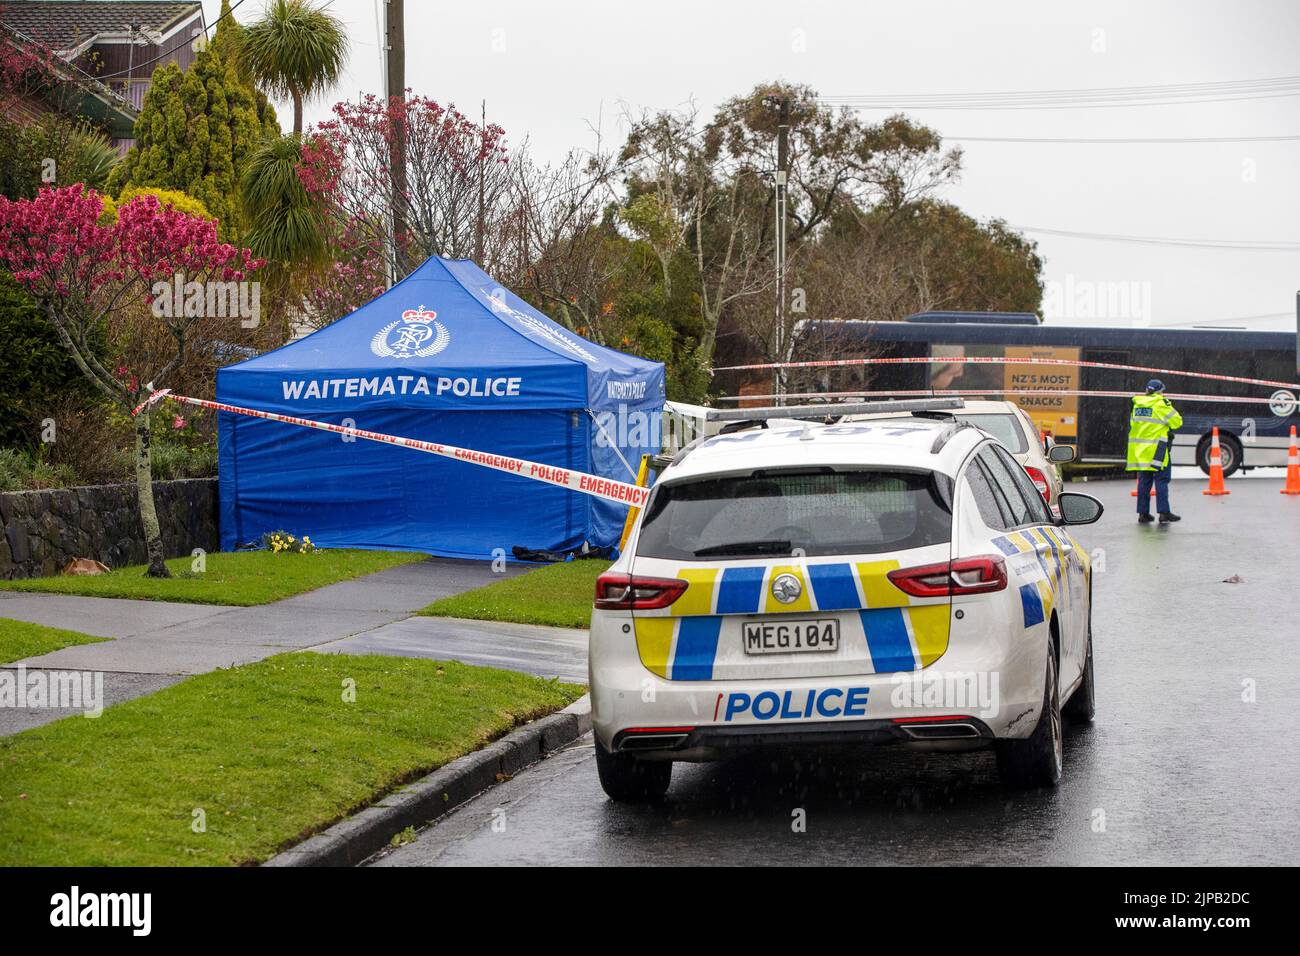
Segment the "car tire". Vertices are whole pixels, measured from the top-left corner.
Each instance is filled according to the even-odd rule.
[[[1230,477],[1242,467],[1243,451],[1240,441],[1233,435],[1220,433],[1221,456],[1223,461],[1224,478]],[[1210,472],[1210,451],[1212,444],[1211,436],[1204,436],[1197,446],[1196,459],[1198,466],[1207,476]]]
[[[610,798],[617,802],[652,802],[661,799],[667,792],[671,780],[672,760],[639,760],[625,754],[610,753],[596,738],[595,745],[597,771],[603,789]]]
[[[1093,652],[1093,645],[1091,629],[1091,611],[1090,609],[1085,663],[1082,680],[1062,709],[1063,715],[1072,722],[1091,723],[1095,715],[1095,694]]]
[[[1029,738],[998,740],[995,745],[999,775],[1004,785],[1019,789],[1055,786],[1061,778],[1063,766],[1063,741],[1058,678],[1054,646],[1048,646],[1043,706],[1038,723]]]

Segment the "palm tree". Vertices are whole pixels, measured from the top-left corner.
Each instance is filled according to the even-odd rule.
[[[239,45],[239,51],[243,64],[258,83],[273,94],[290,98],[294,108],[294,134],[302,134],[304,101],[325,91],[339,80],[348,56],[348,43],[343,24],[339,20],[305,0],[271,0],[263,18],[244,29]]]
[[[266,258],[277,268],[318,263],[325,251],[323,227],[316,209],[298,176],[298,167],[301,161],[301,141],[295,135],[265,139],[247,159],[241,183],[244,203],[252,228],[246,239],[248,245],[259,258]]]

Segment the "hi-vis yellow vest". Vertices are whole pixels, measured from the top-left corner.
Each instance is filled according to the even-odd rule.
[[[1134,396],[1127,450],[1127,471],[1160,471],[1169,463],[1169,433],[1182,425],[1182,417],[1162,393]]]

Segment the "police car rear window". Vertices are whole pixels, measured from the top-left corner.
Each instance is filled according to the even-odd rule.
[[[993,436],[1014,454],[1023,454],[1028,448],[1025,437],[1019,423],[1013,414],[961,414],[956,417],[981,429]]]
[[[949,542],[951,531],[951,514],[934,473],[862,470],[810,473],[805,470],[766,470],[755,475],[714,478],[664,485],[656,490],[643,521],[636,553],[641,556],[677,560],[786,555],[796,552],[809,556],[879,553]]]

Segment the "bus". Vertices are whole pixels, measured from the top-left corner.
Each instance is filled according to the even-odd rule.
[[[926,389],[990,390],[967,397],[1014,400],[1054,442],[1075,444],[1077,462],[1113,465],[1125,463],[1130,407],[1128,398],[1061,395],[1006,394],[1004,390],[1115,391],[1139,395],[1150,378],[1162,378],[1168,393],[1265,398],[1267,403],[1173,401],[1184,420],[1170,450],[1173,465],[1197,465],[1208,474],[1211,428],[1219,427],[1224,475],[1248,468],[1285,466],[1291,426],[1300,426],[1297,390],[1163,374],[1090,367],[1083,363],[1094,362],[1229,375],[1291,383],[1297,380],[1297,334],[1286,332],[1208,329],[1081,327],[1039,324],[1037,315],[1016,313],[923,312],[897,322],[842,320],[806,323],[806,332],[815,332],[820,351],[831,345],[834,354],[876,358],[927,357],[941,360],[930,364],[863,365],[794,370],[790,391],[914,391]],[[1082,364],[944,364],[942,358],[982,357],[1044,358]]]

